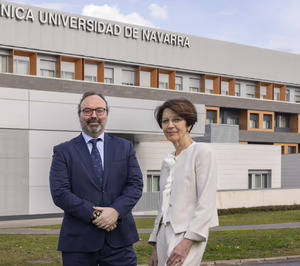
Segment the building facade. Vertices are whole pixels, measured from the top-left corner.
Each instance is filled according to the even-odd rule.
[[[1,147],[0,151],[1,173],[1,202],[5,202],[0,215],[13,215],[15,208],[23,214],[32,214],[57,212],[51,201],[48,183],[48,172],[53,146],[81,132],[75,110],[81,94],[90,90],[101,92],[108,97],[111,110],[107,131],[129,139],[134,142],[144,175],[145,193],[157,193],[161,158],[172,148],[162,141],[163,137],[153,117],[153,111],[158,104],[166,99],[183,97],[191,100],[197,107],[199,122],[193,130],[193,137],[202,137],[203,142],[216,138],[218,143],[230,142],[234,145],[214,144],[222,170],[218,187],[219,191],[237,190],[246,191],[254,189],[282,189],[281,184],[285,184],[285,189],[300,187],[297,177],[293,177],[293,182],[282,182],[281,154],[299,154],[300,134],[300,55],[286,53],[143,27],[6,2],[0,1],[0,121]],[[235,167],[242,165],[241,174],[236,174],[237,179],[226,178],[233,174],[226,172],[230,163],[225,157],[233,158]],[[238,164],[237,159],[243,157],[245,164]],[[299,156],[290,159],[298,164]],[[155,146],[161,147],[152,152]],[[222,151],[229,150],[229,155]],[[41,203],[40,198],[46,199]]]

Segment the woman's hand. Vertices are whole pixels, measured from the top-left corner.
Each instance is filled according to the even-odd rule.
[[[158,266],[157,250],[156,244],[155,243],[153,250],[151,258],[148,265],[151,266]]]
[[[167,262],[167,266],[177,266],[182,265],[190,250],[193,244],[193,241],[188,239],[183,239],[173,250]]]

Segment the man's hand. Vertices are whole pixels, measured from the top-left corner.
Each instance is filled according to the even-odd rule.
[[[167,262],[167,266],[173,266],[178,265],[176,266],[182,265],[190,250],[193,244],[193,241],[188,239],[183,239],[174,249],[169,257]]]
[[[117,222],[119,215],[119,214],[114,208],[106,207],[105,208],[99,207],[94,207],[93,206],[94,210],[98,210],[102,212],[101,213],[100,217],[99,217],[92,222],[94,224],[99,228],[108,231],[113,231],[117,226]]]

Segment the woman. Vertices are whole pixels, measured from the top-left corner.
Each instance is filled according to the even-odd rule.
[[[194,125],[197,121],[197,112],[195,106],[189,101],[185,99],[173,99],[165,102],[155,110],[155,114],[157,122],[162,129],[167,139],[173,143],[175,151],[167,156],[162,163],[160,183],[161,193],[160,197],[161,203],[153,231],[148,242],[154,245],[154,249],[152,255],[149,265],[170,266],[180,265],[199,266],[207,243],[209,232],[209,228],[218,225],[218,219],[216,205],[216,198],[217,176],[216,161],[212,150],[208,144],[202,143],[195,143],[191,138],[190,133]]]

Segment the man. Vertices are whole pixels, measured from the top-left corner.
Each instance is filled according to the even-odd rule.
[[[103,95],[92,92],[88,92],[83,95],[78,107],[78,113],[82,131],[78,137],[54,147],[54,151],[50,174],[50,182],[51,192],[54,203],[64,211],[64,217],[60,234],[58,250],[62,251],[63,265],[77,266],[98,265],[105,266],[129,266],[137,265],[137,261],[132,244],[139,240],[134,220],[131,211],[142,195],[143,183],[141,171],[137,161],[132,143],[126,140],[106,134],[104,131],[108,115],[108,105]]]

